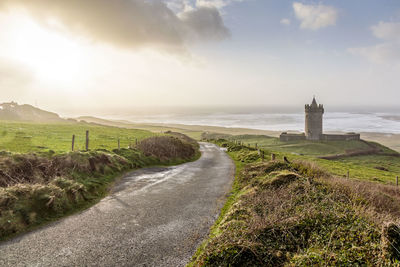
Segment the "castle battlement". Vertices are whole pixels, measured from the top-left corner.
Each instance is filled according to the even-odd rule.
[[[317,106],[316,107],[309,104],[307,104],[305,105],[305,109],[306,113],[308,111],[320,111],[324,112],[324,106],[321,104],[320,104]]]
[[[315,97],[314,97],[311,104],[306,104],[305,107],[305,112],[308,113],[314,112],[317,113],[324,113],[324,108],[322,104],[317,104]]]

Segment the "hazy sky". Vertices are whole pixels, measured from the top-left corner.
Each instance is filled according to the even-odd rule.
[[[42,108],[67,114],[90,110],[108,110],[149,106],[281,106],[301,106],[315,95],[327,106],[400,106],[400,0],[347,0],[313,1],[259,0],[88,0],[0,0],[0,102],[14,100],[22,103],[37,104]]]

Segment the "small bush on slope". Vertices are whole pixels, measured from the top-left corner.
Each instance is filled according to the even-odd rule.
[[[191,264],[195,266],[316,266],[382,265],[399,264],[399,248],[400,232],[399,227],[400,195],[395,187],[331,177],[312,164],[301,162],[291,164],[275,162],[247,164],[237,177],[240,194],[216,226],[210,238]],[[235,160],[237,154],[231,154]],[[387,225],[387,221],[393,222]]]
[[[157,136],[155,137],[151,137],[146,139],[139,143],[138,148],[141,151],[147,156],[152,156],[160,159],[164,161],[167,161],[179,158],[188,159],[194,156],[196,152],[195,148],[191,144],[176,137],[170,136]]]

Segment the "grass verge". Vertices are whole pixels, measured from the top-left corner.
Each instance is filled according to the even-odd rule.
[[[209,237],[198,250],[189,266],[352,266],[396,266],[400,264],[400,191],[393,186],[336,177],[309,161],[294,161],[290,163],[275,161],[262,162],[253,149],[221,140],[216,143],[227,148],[229,154],[239,167],[231,197],[227,201],[219,218],[213,227]]]
[[[194,160],[200,156],[197,142],[175,133],[166,136],[151,137],[142,141],[137,147],[129,149],[99,150],[84,152],[73,152],[54,155],[44,154],[23,154],[3,153],[0,157],[0,240],[4,240],[31,229],[86,208],[97,202],[106,195],[114,181],[124,173],[137,168],[160,165],[174,165]],[[165,153],[165,148],[171,149],[172,153]]]

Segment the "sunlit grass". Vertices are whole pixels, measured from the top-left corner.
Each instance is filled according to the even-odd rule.
[[[400,158],[394,155],[396,152],[382,145],[375,143],[371,143],[380,148],[384,154],[380,155],[371,155],[341,158],[334,160],[319,159],[320,156],[343,154],[349,151],[372,149],[367,143],[360,141],[334,141],[322,142],[304,141],[282,142],[277,138],[261,135],[238,135],[236,136],[226,136],[228,140],[240,141],[244,145],[253,147],[257,144],[258,148],[261,148],[266,151],[266,158],[270,158],[270,153],[276,154],[277,158],[281,160],[284,156],[291,160],[305,160],[315,162],[326,171],[335,175],[342,177],[347,177],[349,173],[350,178],[386,183],[395,183],[396,176],[400,176]]]
[[[1,121],[0,124],[0,150],[23,153],[45,151],[52,150],[56,152],[63,152],[70,151],[72,147],[72,135],[75,135],[75,150],[85,150],[85,142],[86,130],[89,130],[89,134],[90,140],[89,145],[89,149],[104,149],[111,150],[118,147],[118,139],[120,139],[120,147],[127,147],[131,144],[135,144],[137,138],[138,142],[143,139],[157,134],[145,130],[129,129],[96,125],[85,123],[68,123],[46,124]]]

